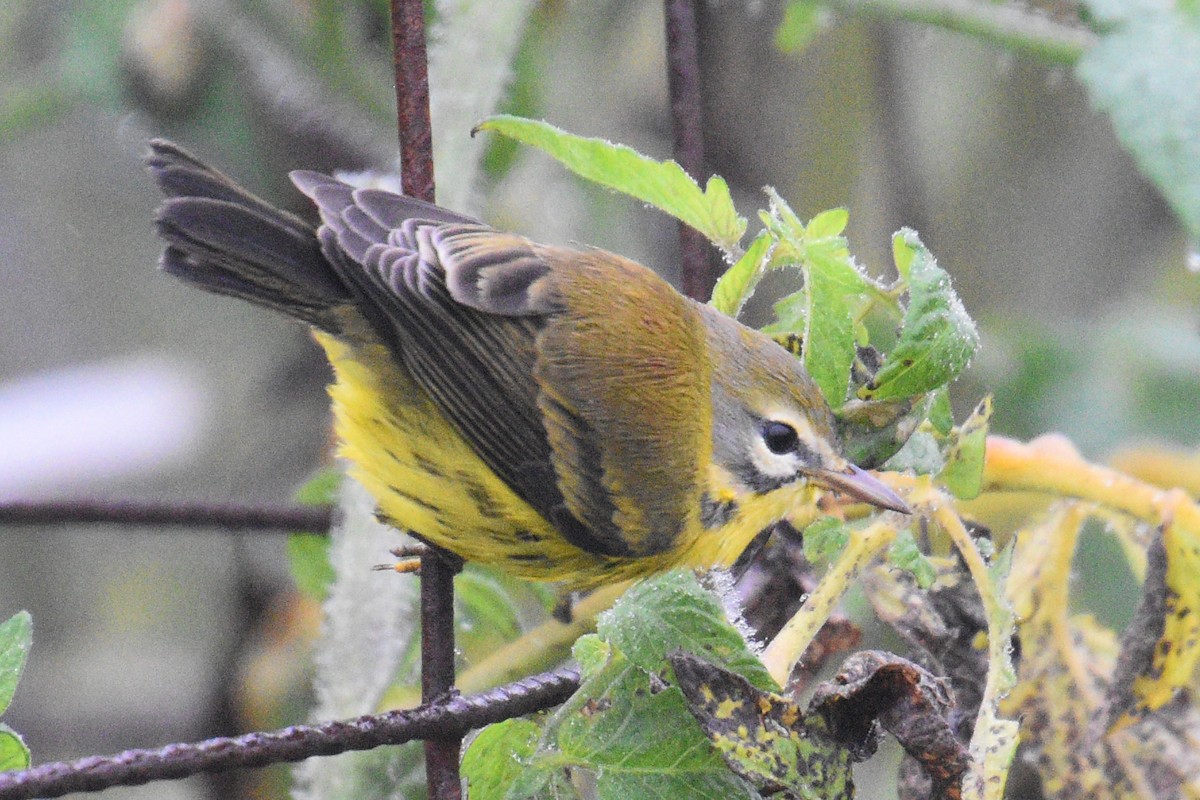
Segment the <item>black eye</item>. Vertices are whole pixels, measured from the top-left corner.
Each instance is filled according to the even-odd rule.
[[[798,434],[793,427],[785,423],[777,421],[765,421],[762,427],[762,434],[763,440],[769,450],[774,454],[781,455],[795,451],[799,443]]]

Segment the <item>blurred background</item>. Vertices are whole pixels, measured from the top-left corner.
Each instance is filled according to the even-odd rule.
[[[146,137],[167,135],[277,203],[308,213],[284,179],[288,169],[392,169],[395,150],[386,3],[380,0],[8,0],[0,5],[0,484],[2,499],[116,497],[152,500],[285,501],[328,456],[327,367],[303,328],[247,305],[198,293],[156,272],[155,192],[140,163]],[[776,2],[699,3],[709,169],[726,177],[745,216],[765,204],[761,186],[774,185],[803,218],[837,205],[850,208],[850,248],[873,275],[889,273],[891,234],[903,224],[918,229],[982,328],[983,347],[954,398],[961,415],[986,391],[997,395],[993,430],[1018,437],[1063,431],[1091,458],[1104,459],[1151,441],[1192,453],[1200,440],[1199,278],[1187,269],[1190,243],[1155,190],[1141,176],[1068,67],[1049,65],[965,36],[912,23],[832,16],[802,51],[785,55],[773,44],[782,11]],[[25,607],[34,615],[34,649],[6,723],[24,734],[39,762],[285,724],[305,714],[303,645],[316,626],[316,608],[293,591],[281,535],[9,526],[0,533],[0,620]],[[657,158],[671,155],[660,3],[628,0],[531,1],[502,109],[630,145]],[[484,163],[483,179],[452,201],[459,209],[542,240],[603,246],[677,277],[676,224],[651,209],[583,183],[540,154],[469,135],[467,125],[439,136]],[[277,797],[280,785],[255,777],[193,780],[111,792],[108,796],[198,797],[237,791]],[[756,324],[770,319],[767,289],[746,312]]]

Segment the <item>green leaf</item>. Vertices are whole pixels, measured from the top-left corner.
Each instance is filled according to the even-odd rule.
[[[0,715],[6,710],[10,704],[26,662],[27,656],[32,643],[32,619],[28,612],[20,611],[0,625]]]
[[[936,569],[926,556],[920,551],[913,536],[911,528],[904,528],[896,537],[888,552],[888,560],[890,564],[913,575],[919,588],[924,589],[930,588],[936,579],[937,575]]]
[[[856,354],[855,313],[862,296],[869,288],[869,281],[855,266],[841,232],[848,218],[844,209],[835,209],[818,214],[806,227],[780,196],[769,186],[766,191],[770,201],[770,213],[762,216],[767,230],[780,241],[771,254],[771,267],[797,266],[803,274],[803,289],[775,304],[777,321],[763,329],[769,333],[784,333],[800,331],[805,344],[802,354],[803,363],[832,407],[837,410],[846,399],[851,371]]]
[[[875,469],[893,457],[925,420],[928,413],[928,403],[916,403],[913,398],[880,401],[851,399],[837,411],[837,427],[839,436],[843,444],[843,453],[854,464],[865,469]]]
[[[760,217],[777,238],[784,240],[802,241],[806,235],[806,226],[779,193],[773,187],[769,186],[763,189],[768,196],[769,210],[765,216],[760,211]]]
[[[948,436],[953,428],[954,420],[948,392],[943,387],[932,393],[931,401],[928,418],[935,432],[942,436]]]
[[[487,726],[474,737],[463,756],[461,766],[463,775],[467,781],[471,800],[503,800],[510,788],[527,768],[527,762],[535,754],[541,733],[540,727],[532,721],[520,717]]]
[[[806,47],[815,36],[820,27],[821,15],[821,5],[813,0],[790,0],[785,7],[782,21],[776,30],[774,39],[775,45],[781,52],[791,54],[798,53]]]
[[[989,563],[988,570],[995,591],[997,602],[990,607],[989,631],[996,631],[998,641],[1010,642],[1016,626],[1016,618],[1012,608],[1006,598],[1005,586],[1011,573],[1016,540],[1012,539]],[[1016,675],[1011,658],[1010,650],[1003,646],[995,648],[991,648],[989,670],[995,669],[1002,692],[1007,692],[1016,682]]]
[[[844,402],[848,393],[850,375],[856,351],[852,310],[849,301],[862,290],[862,282],[859,275],[847,273],[835,259],[814,253],[810,257],[810,266],[805,271],[804,295],[807,307],[806,326],[803,335],[806,345],[804,349],[804,365],[833,409],[837,410]]]
[[[586,634],[575,641],[572,650],[572,658],[579,664],[583,678],[587,678],[601,670],[608,662],[612,655],[612,647],[596,634]]]
[[[803,547],[805,558],[812,562],[835,559],[844,549],[849,540],[849,530],[843,521],[835,517],[825,516],[815,521],[806,527],[803,532]]]
[[[20,735],[4,724],[0,722],[0,772],[27,769],[31,763],[30,751]]]
[[[910,297],[899,339],[875,377],[858,392],[862,399],[882,399],[911,396],[931,391],[949,382],[967,366],[978,345],[978,332],[953,289],[948,275],[940,268],[912,230],[903,228],[893,239],[897,268],[908,280]]]
[[[673,160],[656,161],[628,147],[603,140],[572,135],[545,122],[525,119],[507,115],[496,115],[486,119],[474,129],[492,131],[540,149],[584,178],[632,196],[656,207],[695,228],[727,252],[735,250],[746,228],[746,220],[737,214],[726,181],[716,176],[710,178],[704,190]]]
[[[848,210],[844,208],[835,208],[821,212],[812,218],[805,229],[805,238],[810,242],[840,237],[848,224],[849,216]]]
[[[527,589],[528,583],[512,580],[493,569],[479,565],[468,565],[455,579],[455,614],[458,631],[457,649],[468,662],[477,660],[518,636],[522,630],[522,608],[537,610],[539,618],[545,616],[539,600]]]
[[[982,485],[987,437],[992,410],[992,399],[990,395],[983,398],[976,408],[959,429],[946,455],[946,462],[937,476],[957,498],[965,500],[973,499],[979,495]]]
[[[286,551],[292,577],[302,594],[321,603],[327,596],[329,587],[336,575],[329,559],[330,538],[326,536],[301,533],[288,536]]]
[[[338,495],[344,476],[341,470],[334,467],[330,467],[319,470],[302,486],[295,493],[296,501],[306,505],[329,506],[337,504]]]
[[[913,246],[904,234],[909,229],[904,229],[893,236],[892,243],[893,260],[901,280],[909,283],[912,265],[918,254],[918,248]]]
[[[715,309],[728,316],[736,318],[766,270],[774,241],[770,235],[765,231],[758,234],[741,258],[720,277],[714,287],[710,303]]]
[[[919,474],[936,474],[941,470],[945,463],[938,440],[929,430],[919,429],[911,435],[902,448],[886,462],[885,468],[894,471],[911,470]]]
[[[329,536],[297,532],[289,537],[287,543],[287,555],[292,576],[300,591],[305,595],[322,603],[335,576],[334,570],[329,560]],[[336,504],[339,490],[344,476],[340,469],[331,467],[319,470],[303,485],[294,494],[296,501],[306,505],[331,506]]]
[[[662,669],[668,653],[681,648],[746,677],[757,686],[767,689],[778,689],[759,659],[749,648],[741,633],[729,621],[719,597],[701,587],[692,570],[675,570],[637,584],[627,591],[613,607],[598,618],[597,633],[641,669],[652,673]]]
[[[536,754],[525,760],[524,768],[503,796],[510,800],[549,796],[574,797],[580,781],[589,787],[589,795],[600,798],[655,797],[758,797],[752,788],[728,768],[687,710],[680,688],[665,683],[671,671],[666,656],[681,646],[692,649],[763,688],[774,688],[773,682],[738,630],[729,623],[719,597],[701,586],[692,570],[676,570],[635,585],[598,621],[596,634],[579,638],[573,653],[583,672],[582,686],[547,722]]]
[[[679,652],[670,656],[672,665],[691,712],[732,770],[762,790],[777,792],[782,788],[786,797],[804,800],[849,800],[854,796],[850,748],[833,740],[823,717],[818,713],[808,717],[792,700],[778,694],[758,690],[738,675],[721,669],[687,653]]]
[[[1088,1],[1087,5],[1098,15],[1115,24],[1102,35],[1099,43],[1087,50],[1077,66],[1077,73],[1089,91],[1093,104],[1110,115],[1118,138],[1133,155],[1143,173],[1160,189],[1193,238],[1200,237],[1200,124],[1200,21],[1195,12],[1170,3],[1141,3],[1145,7],[1124,16],[1111,2]]]
[[[777,300],[773,306],[775,321],[764,327],[763,332],[777,336],[795,335],[798,340],[803,342],[803,333],[805,329],[809,303],[805,293],[800,290]]]
[[[720,798],[753,796],[748,786],[731,773],[689,713],[679,687],[665,687],[660,678],[637,667],[616,650],[603,670],[584,681],[579,691],[553,716],[546,735],[555,745],[536,766],[544,771],[559,771],[565,766],[581,767],[594,777],[596,798],[664,797]]]

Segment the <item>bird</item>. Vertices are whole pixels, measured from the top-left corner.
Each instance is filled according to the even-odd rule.
[[[154,224],[165,245],[159,268],[199,289],[248,301],[307,323],[332,365],[331,402],[340,455],[376,501],[380,519],[471,562],[487,563],[520,577],[582,590],[679,567],[729,567],[757,535],[830,489],[885,510],[908,513],[908,505],[882,481],[842,456],[831,409],[798,359],[770,337],[683,295],[651,269],[606,250],[543,245],[433,204],[377,188],[357,188],[320,172],[294,171],[290,180],[317,207],[319,227],[271,205],[167,139],[153,139],[145,163],[164,196]]]

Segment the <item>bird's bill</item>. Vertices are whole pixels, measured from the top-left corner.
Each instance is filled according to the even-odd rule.
[[[823,470],[812,475],[812,479],[817,483],[845,494],[857,500],[882,508],[908,514],[912,513],[911,507],[890,488],[873,475],[850,463],[843,471]]]

